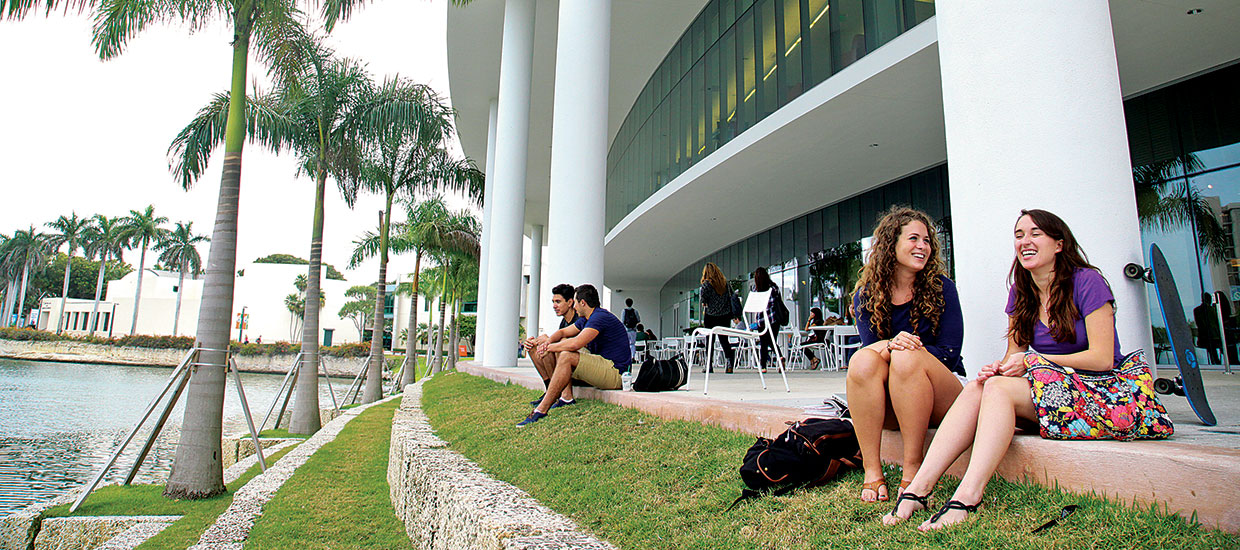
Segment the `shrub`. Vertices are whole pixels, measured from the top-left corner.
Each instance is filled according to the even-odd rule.
[[[125,335],[114,340],[112,345],[145,348],[180,349],[188,349],[192,348],[195,342],[195,338],[188,336]]]
[[[70,339],[69,337],[51,332],[27,328],[0,328],[0,338],[12,340],[25,341],[57,341]]]
[[[363,357],[369,355],[370,349],[370,342],[360,342],[324,347],[321,349],[321,353],[335,357]]]

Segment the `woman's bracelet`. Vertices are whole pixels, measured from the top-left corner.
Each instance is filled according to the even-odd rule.
[[[886,349],[889,353],[891,351],[892,339],[890,339],[887,342]]]

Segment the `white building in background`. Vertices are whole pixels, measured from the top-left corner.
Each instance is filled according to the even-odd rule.
[[[232,339],[248,338],[251,343],[261,337],[264,343],[280,341],[300,341],[302,324],[285,306],[285,297],[297,291],[294,283],[299,275],[306,275],[305,265],[251,263],[240,268],[234,292]],[[194,336],[196,332],[204,279],[186,277],[183,288],[178,287],[179,275],[175,272],[160,271],[148,268],[143,276],[141,297],[136,334],[155,335],[172,335],[178,293],[182,300],[179,320],[176,324],[177,336]],[[107,283],[105,297],[99,304],[99,324],[95,332],[96,336],[113,337],[128,335],[132,324],[134,299],[138,276],[136,271],[120,279]],[[320,343],[341,344],[361,341],[358,330],[352,319],[338,316],[341,307],[352,299],[345,296],[347,290],[358,283],[323,278],[321,283],[325,301],[320,317]],[[70,299],[66,302],[64,331],[72,335],[88,335],[88,318],[94,306],[94,300]],[[394,321],[394,333],[398,336],[408,323],[410,300],[407,295],[388,300],[385,316]],[[44,298],[40,306],[38,329],[55,331],[61,311],[61,298]],[[438,323],[438,301],[419,299],[418,323]],[[236,327],[236,318],[244,311],[247,316],[247,326],[243,333]],[[404,347],[403,341],[397,341],[397,347]]]

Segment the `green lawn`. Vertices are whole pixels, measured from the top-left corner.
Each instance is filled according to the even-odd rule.
[[[95,491],[76,512],[70,514],[66,505],[50,508],[44,512],[43,517],[133,515],[182,515],[182,518],[138,547],[139,550],[156,550],[174,548],[185,548],[196,543],[201,535],[232,502],[234,492],[262,471],[257,464],[228,486],[227,492],[208,499],[194,501],[184,500],[170,500],[162,496],[164,485],[106,486]],[[272,455],[265,455],[267,464],[271,465],[293,449],[295,445],[281,450]]]
[[[404,526],[395,516],[390,500],[386,476],[391,420],[399,403],[399,399],[367,409],[347,425],[335,439],[318,450],[280,489],[264,509],[244,546],[248,549],[384,549],[411,548]]]
[[[494,476],[522,488],[548,506],[575,519],[581,526],[626,550],[645,548],[895,548],[1025,548],[1033,550],[1091,548],[1240,548],[1240,537],[1202,528],[1176,516],[1048,489],[1037,485],[993,480],[977,518],[961,527],[929,535],[914,529],[928,514],[914,514],[914,520],[892,529],[881,525],[879,518],[891,508],[889,503],[865,504],[857,499],[861,477],[856,471],[829,485],[782,497],[753,500],[723,512],[743,487],[737,469],[754,437],[686,421],[669,421],[631,409],[588,400],[567,409],[557,409],[547,418],[523,429],[513,427],[529,410],[535,391],[456,373],[429,380],[424,389],[423,406],[438,435]],[[1055,516],[1068,503],[1082,506],[1072,517],[1046,532],[1031,535],[1030,530]],[[956,479],[943,482],[931,504],[938,507],[956,486]],[[898,467],[887,472],[891,487],[901,479]]]

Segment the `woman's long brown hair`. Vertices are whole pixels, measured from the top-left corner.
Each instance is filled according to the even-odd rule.
[[[929,234],[930,250],[925,267],[915,275],[914,288],[910,318],[915,330],[919,330],[919,323],[923,321],[929,322],[933,333],[938,333],[939,320],[944,307],[942,280],[946,273],[940,254],[941,249],[934,224],[925,213],[908,207],[895,206],[888,210],[875,229],[869,257],[863,268],[854,291],[864,291],[864,302],[860,307],[867,313],[874,332],[881,338],[891,338],[890,316],[892,288],[895,282],[896,256],[896,245],[903,227],[911,222],[918,221],[924,224]]]
[[[1089,263],[1085,254],[1066,223],[1055,214],[1039,209],[1022,210],[1017,222],[1028,215],[1036,227],[1053,239],[1062,241],[1062,249],[1055,256],[1055,263],[1049,296],[1048,313],[1050,333],[1056,342],[1067,343],[1076,341],[1075,324],[1081,315],[1073,299],[1073,280],[1075,272],[1079,267],[1101,272]],[[1018,253],[1013,261],[1009,274],[1009,283],[1015,290],[1013,320],[1006,335],[1019,346],[1028,346],[1032,342],[1035,324],[1039,317],[1040,300],[1037,288],[1029,271],[1020,264],[1020,258]]]
[[[720,269],[714,262],[709,262],[704,266],[700,283],[709,283],[715,293],[721,296],[725,295],[727,282]]]

